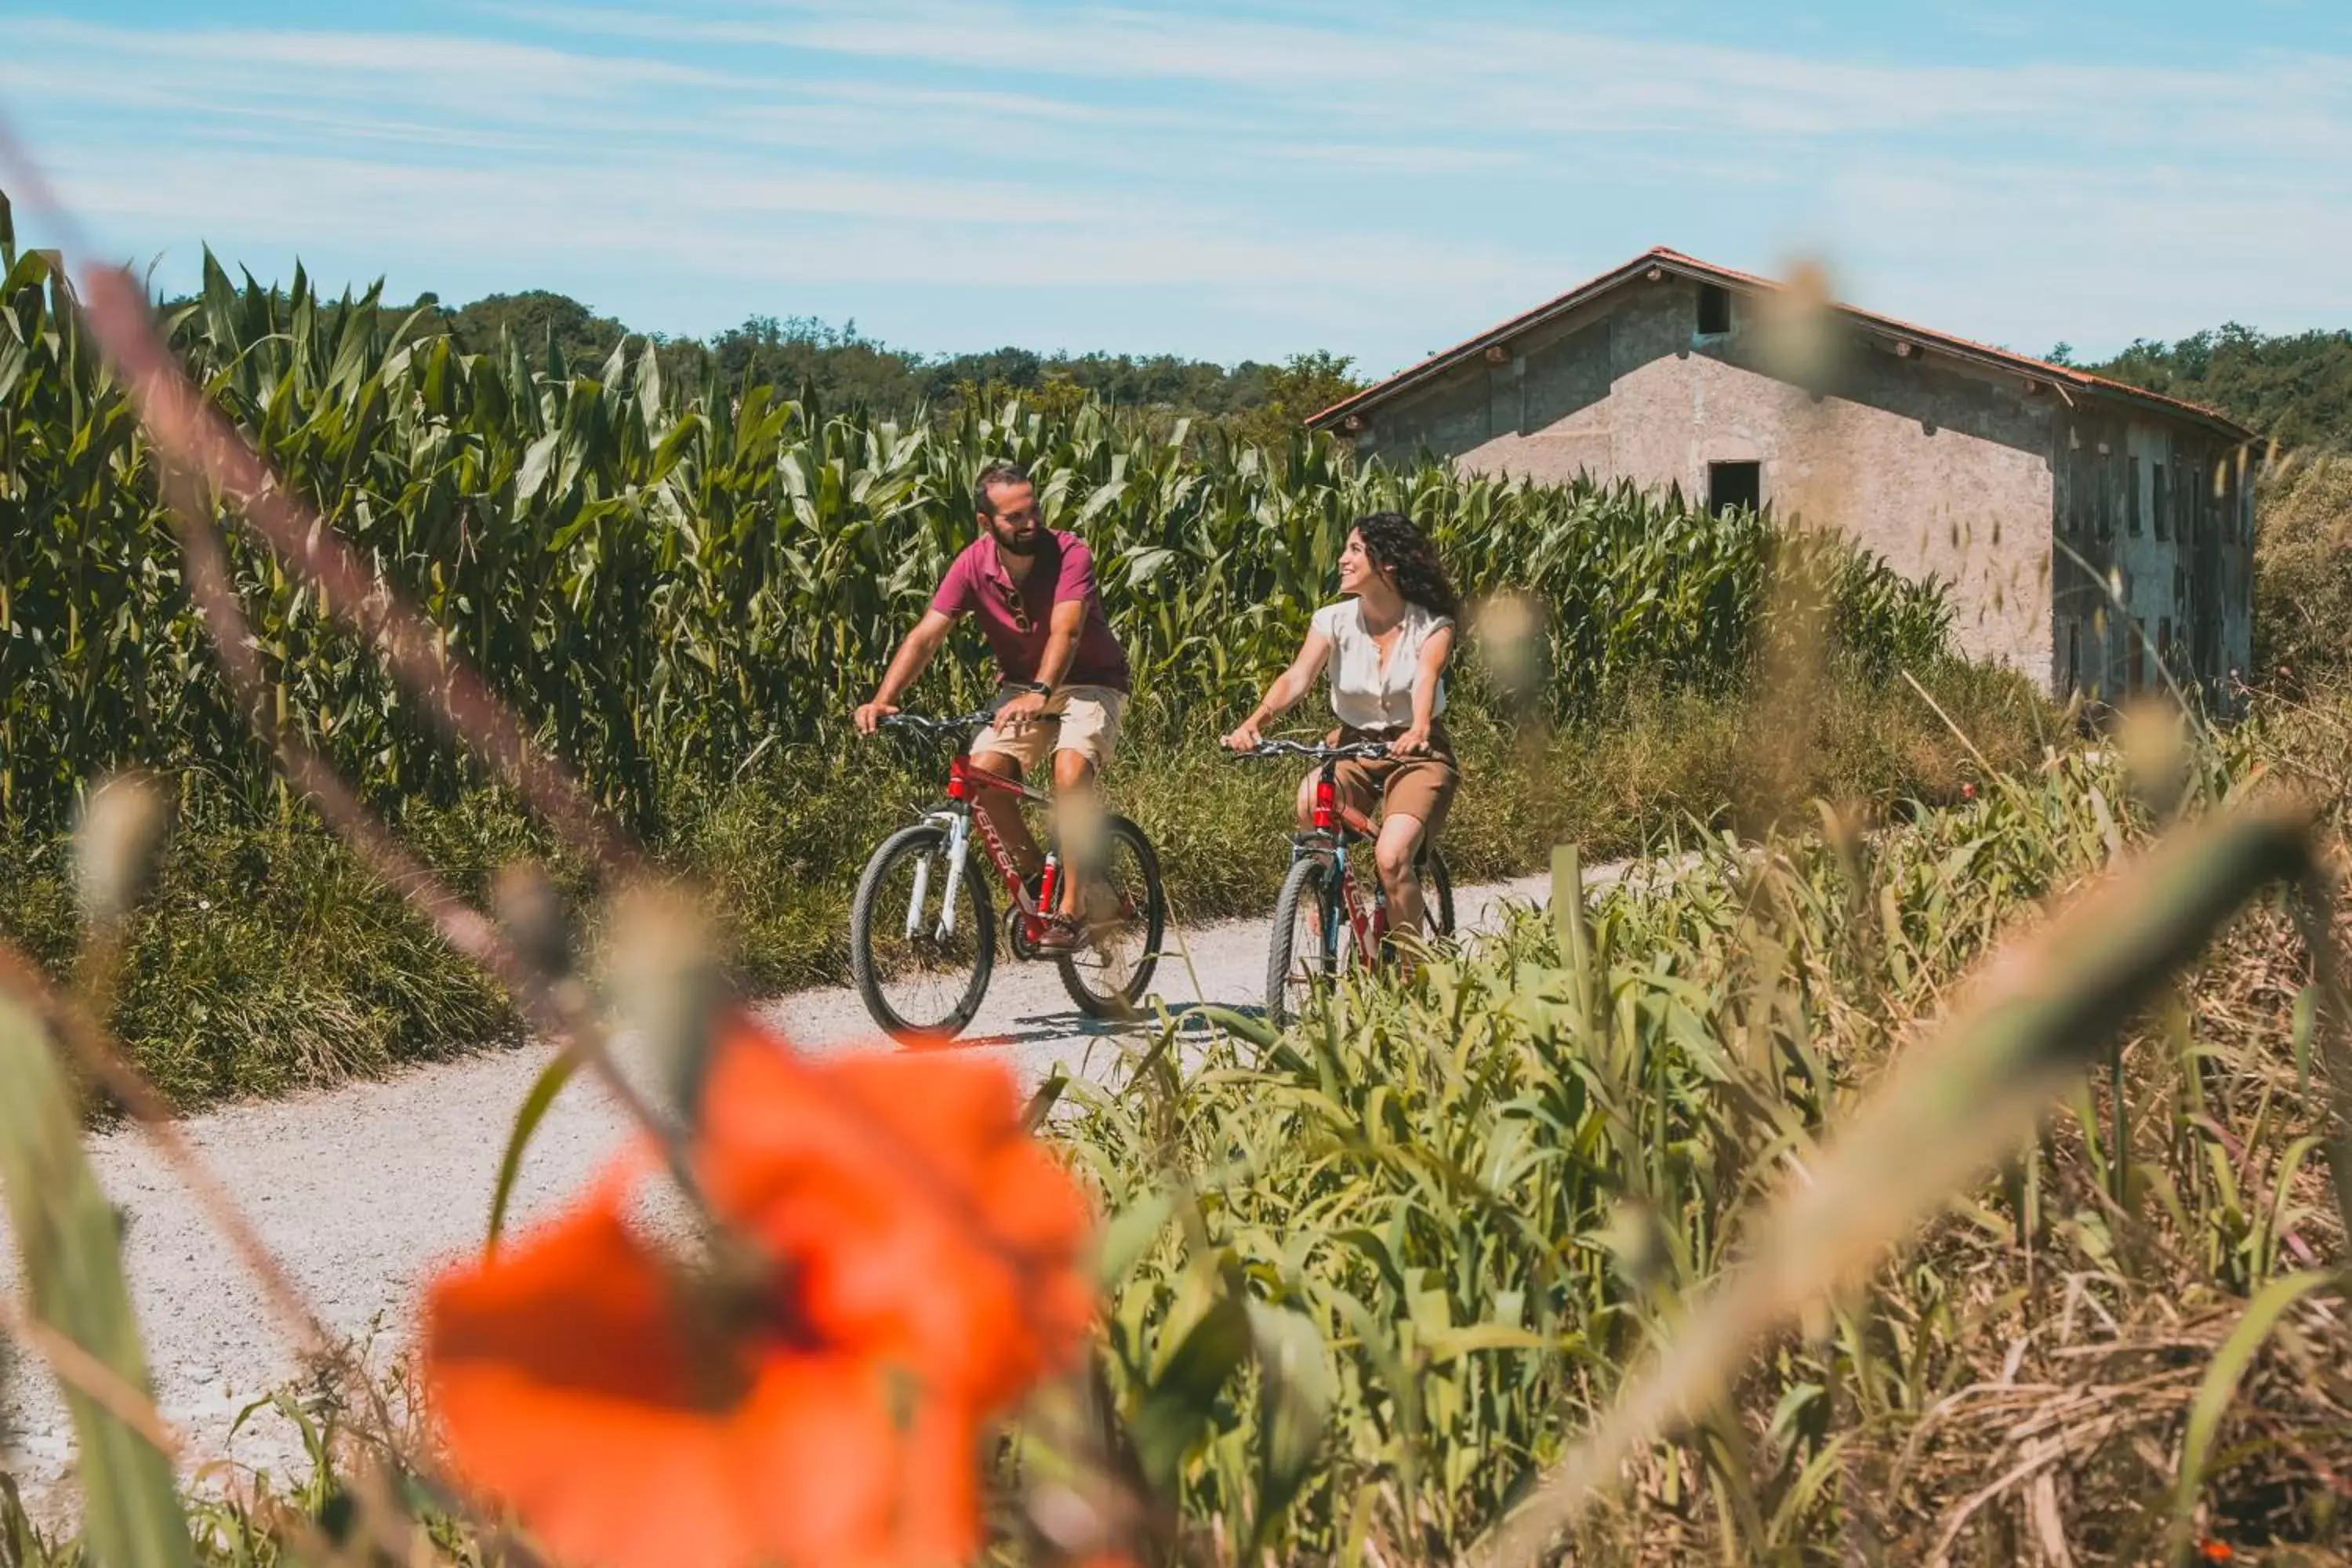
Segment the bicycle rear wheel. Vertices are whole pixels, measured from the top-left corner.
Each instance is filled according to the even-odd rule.
[[[871,1017],[900,1043],[933,1043],[951,1039],[969,1024],[983,998],[993,966],[996,931],[989,895],[976,854],[967,858],[959,889],[948,889],[947,833],[935,826],[919,825],[899,831],[877,848],[859,881],[852,907],[850,955],[854,979]],[[952,904],[949,936],[938,934],[943,908]]]
[[[1314,997],[1328,988],[1337,973],[1345,937],[1336,898],[1339,869],[1335,859],[1322,855],[1307,855],[1296,861],[1285,880],[1275,908],[1267,964],[1266,1007],[1269,1019],[1280,1027],[1295,1022]]]
[[[1083,1012],[1097,1018],[1132,1017],[1148,990],[1165,933],[1166,904],[1156,852],[1139,825],[1119,816],[1105,817],[1102,862],[1087,878],[1089,885],[1081,890],[1081,911],[1087,922],[1083,946],[1057,961],[1064,986]]]

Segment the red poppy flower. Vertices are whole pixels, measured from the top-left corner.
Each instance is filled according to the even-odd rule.
[[[582,1205],[490,1259],[450,1270],[427,1293],[424,1339],[425,1386],[458,1475],[507,1502],[560,1557],[616,1568],[747,1568],[755,1563],[949,1563],[967,1560],[980,1545],[977,1437],[987,1417],[1077,1349],[1093,1307],[1079,1261],[1089,1216],[1076,1184],[1022,1128],[1011,1075],[991,1063],[898,1058],[799,1061],[772,1037],[739,1023],[712,1062],[696,1162],[711,1207],[754,1258],[715,1278],[693,1278],[630,1227],[631,1175],[609,1175]]]
[[[621,1187],[610,1184],[586,1205],[480,1265],[446,1275],[429,1293],[424,1336],[425,1376],[455,1469],[475,1486],[505,1500],[561,1560],[623,1568],[655,1565],[964,1562],[976,1547],[975,1423],[956,1401],[898,1399],[888,1369],[863,1355],[809,1344],[785,1321],[723,1324],[710,1285],[686,1281],[630,1229]]]
[[[1090,1284],[1079,1263],[1091,1220],[1085,1198],[1068,1174],[1020,1124],[1021,1100],[1009,1070],[991,1061],[899,1055],[849,1058],[817,1064],[789,1057],[756,1030],[739,1026],[719,1051],[706,1087],[699,1163],[713,1207],[794,1268],[801,1308],[814,1330],[914,1367],[991,1410],[1074,1355],[1094,1310]]]

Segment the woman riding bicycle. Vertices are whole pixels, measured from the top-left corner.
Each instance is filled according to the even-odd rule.
[[[1329,744],[1387,741],[1391,755],[1378,760],[1351,759],[1339,763],[1336,781],[1342,803],[1368,816],[1377,796],[1382,810],[1374,858],[1395,930],[1418,931],[1423,916],[1423,893],[1414,868],[1423,844],[1435,838],[1459,783],[1458,768],[1440,718],[1444,707],[1444,668],[1453,647],[1459,599],[1423,531],[1402,512],[1365,515],[1352,528],[1339,563],[1339,588],[1349,597],[1318,610],[1300,651],[1248,717],[1222,742],[1229,749],[1246,752],[1261,743],[1260,726],[1300,701],[1328,661],[1333,709],[1340,723]],[[1299,826],[1311,826],[1315,774],[1303,779],[1297,802]]]

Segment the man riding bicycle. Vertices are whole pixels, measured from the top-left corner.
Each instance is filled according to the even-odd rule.
[[[971,747],[974,765],[1016,780],[1039,769],[1049,757],[1065,853],[1084,860],[1088,825],[1097,820],[1094,784],[1112,754],[1129,689],[1129,661],[1112,632],[1096,584],[1091,551],[1076,535],[1043,526],[1031,478],[1018,464],[999,461],[984,468],[974,484],[980,535],[959,554],[938,588],[929,608],[898,647],[872,700],[854,712],[858,731],[871,734],[927,668],[961,615],[974,615],[999,666],[1001,702]],[[1035,875],[1044,859],[1013,798],[990,790],[974,802],[1025,877]],[[1038,945],[1048,953],[1066,953],[1078,946],[1083,878],[1074,864],[1063,879],[1058,915]]]

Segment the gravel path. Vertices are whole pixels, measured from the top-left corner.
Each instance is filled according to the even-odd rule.
[[[404,1341],[409,1303],[433,1266],[479,1246],[501,1150],[516,1108],[546,1059],[541,1049],[501,1050],[334,1090],[223,1109],[183,1123],[186,1136],[230,1190],[331,1329],[373,1343],[381,1363]],[[268,1415],[230,1438],[236,1413],[295,1373],[294,1354],[247,1277],[172,1174],[133,1130],[95,1138],[91,1153],[100,1182],[127,1215],[126,1258],[162,1411],[191,1447],[190,1460],[218,1458],[283,1470],[300,1455],[289,1426]],[[1003,962],[965,1044],[1002,1054],[1032,1083],[1057,1064],[1097,1079],[1120,1057],[1112,1029],[1077,1015],[1050,966]],[[617,1146],[622,1126],[606,1101],[583,1079],[558,1099],[530,1149],[514,1200],[519,1225],[559,1204]],[[1252,919],[1182,932],[1192,963],[1172,952],[1156,977],[1171,1005],[1194,998],[1248,1005],[1262,1000],[1265,922]],[[70,1460],[70,1427],[48,1378],[21,1356],[0,1405],[9,1463],[32,1500],[51,1495]],[[763,1004],[763,1014],[807,1048],[840,1048],[878,1037],[853,990],[829,989],[791,994]],[[1548,877],[1459,890],[1456,919],[1465,930],[1490,924],[1502,900],[1545,900]],[[1613,879],[1617,867],[1591,871],[1591,880]]]

